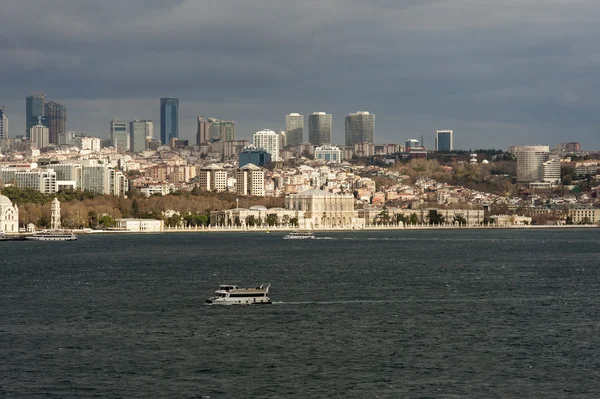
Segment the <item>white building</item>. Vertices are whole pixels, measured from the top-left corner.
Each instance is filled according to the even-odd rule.
[[[19,188],[30,188],[39,191],[45,194],[52,194],[56,192],[56,184],[57,182],[55,170],[51,169],[40,169],[18,168],[0,168],[0,180],[4,185],[11,184]]]
[[[235,173],[236,183],[236,192],[241,195],[264,196],[265,194],[265,181],[264,183],[265,174],[264,170],[257,166],[251,163],[245,165],[241,168],[237,169]]]
[[[7,233],[18,233],[18,229],[19,211],[17,205],[13,205],[9,198],[0,194],[0,231]]]
[[[342,161],[342,152],[338,147],[334,146],[325,145],[323,146],[315,148],[315,159],[321,159],[319,160],[338,162],[338,163]]]
[[[255,147],[263,149],[271,155],[271,161],[279,161],[279,137],[277,133],[272,130],[267,129],[256,132],[253,136],[253,143]],[[289,137],[288,139],[288,145],[289,143]]]
[[[49,129],[42,125],[37,125],[30,128],[30,137],[32,145],[33,146],[38,149],[44,148],[49,146]]]
[[[228,173],[222,167],[215,165],[211,165],[202,168],[197,172],[198,184],[201,190],[209,191],[222,192],[227,190],[228,184],[227,186]]]
[[[125,219],[116,219],[116,229],[131,232],[160,232],[164,230],[164,220],[146,219],[139,219],[127,218]]]
[[[560,159],[553,158],[543,163],[543,181],[556,184],[559,184],[561,180],[561,168]]]
[[[549,146],[545,146],[521,146],[516,148],[517,166],[517,182],[538,182],[543,180],[543,163],[549,160]]]
[[[354,208],[354,197],[350,194],[336,194],[316,189],[312,189],[295,194],[291,194],[286,197],[286,209],[297,211],[299,227],[308,229],[329,227],[356,226],[359,222],[357,218],[357,213]]]
[[[122,172],[109,167],[106,165],[86,165],[82,167],[81,185],[80,189],[99,194],[122,196],[129,190],[129,182]]]
[[[101,150],[101,139],[96,137],[79,136],[75,136],[70,142],[77,147],[82,150],[88,150],[96,152]]]

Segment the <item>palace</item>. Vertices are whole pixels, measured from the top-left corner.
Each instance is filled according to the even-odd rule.
[[[17,205],[13,205],[10,199],[6,196],[0,195],[0,231],[3,231],[5,233],[18,233],[18,227],[19,213]]]

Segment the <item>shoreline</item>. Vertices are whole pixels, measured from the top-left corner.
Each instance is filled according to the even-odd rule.
[[[355,232],[378,231],[422,231],[431,230],[435,231],[444,230],[497,230],[516,229],[525,230],[530,229],[534,230],[559,229],[595,229],[600,227],[596,225],[517,225],[509,226],[505,225],[501,226],[460,226],[446,225],[448,226],[413,225],[404,227],[394,226],[374,226],[357,228],[341,227],[334,227],[307,229],[284,227],[259,227],[261,228],[221,227],[183,228],[166,228],[161,231],[134,231],[112,230],[72,230],[73,233],[79,235],[102,235],[125,234],[154,234],[177,233],[263,233],[267,234],[272,233],[286,233],[294,231],[333,232]],[[4,237],[26,237],[35,233],[5,233]]]

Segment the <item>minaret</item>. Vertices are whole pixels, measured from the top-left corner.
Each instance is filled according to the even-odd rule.
[[[52,201],[51,212],[51,230],[57,230],[61,228],[61,220],[60,205],[60,201],[56,198]]]

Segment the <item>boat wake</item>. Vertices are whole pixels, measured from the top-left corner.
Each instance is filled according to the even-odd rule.
[[[348,300],[320,301],[275,301],[271,303],[274,305],[326,305],[349,304],[379,304],[402,303],[492,303],[515,302],[541,302],[557,300],[559,299],[555,297],[534,297],[530,298],[522,297],[515,297],[511,298],[467,298],[445,299],[408,299],[404,298],[391,300],[370,300],[366,299]]]

